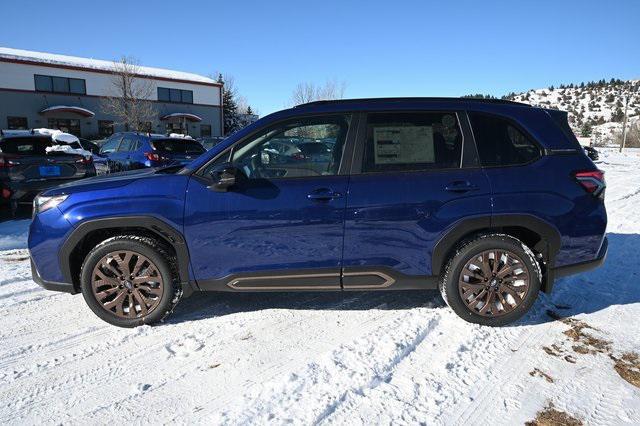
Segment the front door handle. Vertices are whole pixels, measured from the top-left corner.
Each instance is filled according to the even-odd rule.
[[[446,191],[453,192],[461,193],[465,192],[474,191],[479,189],[479,187],[475,185],[468,181],[461,180],[459,181],[454,181],[449,183],[445,188]]]
[[[307,195],[308,200],[322,201],[326,201],[341,197],[341,194],[332,190],[328,188],[321,188],[313,191]]]

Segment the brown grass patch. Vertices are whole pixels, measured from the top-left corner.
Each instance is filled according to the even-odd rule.
[[[611,355],[610,356],[615,362],[614,367],[615,371],[625,380],[634,386],[640,388],[640,357],[635,353],[625,353],[619,359]]]
[[[573,346],[574,351],[581,354],[609,353],[611,349],[611,342],[591,336],[583,330],[597,330],[584,322],[570,318],[568,318],[562,321],[571,327],[563,333],[578,344]]]
[[[552,377],[546,373],[537,368],[534,368],[534,370],[528,373],[533,377],[537,377],[536,376],[544,378],[548,383],[553,383],[554,381]]]
[[[583,423],[579,420],[562,411],[556,409],[552,403],[543,410],[538,412],[535,419],[525,423],[528,426],[581,426]]]

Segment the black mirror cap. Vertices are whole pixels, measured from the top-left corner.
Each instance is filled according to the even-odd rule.
[[[242,178],[243,174],[241,170],[229,163],[223,163],[214,167],[210,172],[210,176],[213,182],[208,188],[218,192],[226,192],[230,188],[238,183]]]

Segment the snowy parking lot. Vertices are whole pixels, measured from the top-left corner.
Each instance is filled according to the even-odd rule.
[[[542,295],[531,313],[511,327],[489,328],[465,323],[447,308],[437,292],[254,294],[197,294],[181,303],[167,322],[159,326],[120,330],[101,321],[86,306],[82,297],[42,290],[31,279],[25,240],[29,219],[0,222],[0,424],[81,424],[110,422],[240,424],[294,423],[383,424],[521,424],[535,418],[538,412],[550,406],[586,424],[640,424],[640,349],[640,150],[629,150],[623,155],[614,150],[602,151],[598,165],[606,171],[610,253],[603,268],[559,280],[551,296]]]

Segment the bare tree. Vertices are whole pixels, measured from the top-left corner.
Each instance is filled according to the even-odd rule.
[[[112,72],[111,87],[111,95],[102,101],[102,108],[105,113],[114,116],[119,124],[123,124],[126,130],[147,130],[146,125],[157,117],[157,113],[151,101],[154,89],[152,80],[140,77],[140,68],[135,58],[123,56],[119,61],[114,61]]]
[[[343,99],[346,88],[346,82],[333,79],[332,80],[328,80],[322,85],[318,85],[308,82],[299,83],[293,91],[290,101],[290,105],[294,106],[310,102],[321,100]]]

